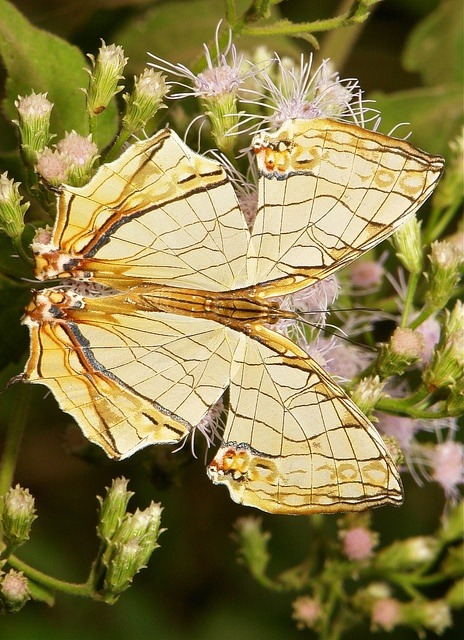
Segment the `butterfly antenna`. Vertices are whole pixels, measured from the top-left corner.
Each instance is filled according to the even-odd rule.
[[[361,308],[354,307],[350,308],[341,308],[333,310],[322,310],[303,312],[298,312],[297,315],[299,320],[305,325],[323,332],[328,335],[335,336],[353,345],[373,352],[377,352],[377,348],[356,341],[348,337],[341,328],[334,325],[329,325],[333,330],[329,329],[327,325],[323,325],[311,322],[302,316],[314,314],[331,313],[335,311],[349,311],[353,310],[372,311],[379,311],[379,309]]]

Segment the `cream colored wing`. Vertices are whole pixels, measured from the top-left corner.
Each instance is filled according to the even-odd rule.
[[[88,278],[89,271],[93,280],[119,288],[125,288],[136,279],[175,286],[220,290],[241,286],[245,281],[245,258],[249,236],[245,220],[238,206],[234,191],[220,163],[194,153],[172,131],[164,130],[150,139],[135,143],[115,161],[102,166],[90,182],[80,189],[64,186],[59,201],[59,212],[49,245],[40,249],[44,256],[38,260],[38,277],[49,278],[66,271],[72,276]]]
[[[340,388],[312,359],[287,339],[264,328],[258,328],[257,337],[273,345],[271,349],[261,342],[243,336],[234,358],[230,391],[229,412],[222,445],[208,468],[208,475],[215,484],[226,484],[234,501],[272,513],[304,514],[363,510],[389,503],[399,505],[402,501],[402,490],[399,475],[381,438],[372,425]]]
[[[443,159],[426,154],[405,142],[351,125],[323,119],[289,121],[274,135],[259,134],[254,142],[260,173],[258,213],[254,224],[248,262],[250,285],[281,279],[264,288],[260,295],[266,296],[290,293],[321,279],[345,265],[389,236],[403,221],[417,210],[432,192],[442,172]]]
[[[24,374],[25,380],[46,384],[54,393],[62,409],[74,416],[87,438],[103,447],[110,457],[125,458],[148,444],[177,441],[189,432],[204,416],[229,384],[234,335],[224,327],[212,321],[138,309],[119,295],[91,298],[84,298],[71,291],[50,289],[36,294],[25,319],[31,330],[31,355]]]

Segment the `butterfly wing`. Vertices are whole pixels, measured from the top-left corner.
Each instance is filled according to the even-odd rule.
[[[151,138],[134,144],[114,162],[103,165],[89,183],[81,188],[63,187],[59,200],[59,211],[50,242],[38,249],[38,277],[49,278],[61,275],[89,279],[118,288],[126,288],[138,280],[174,286],[193,287],[216,291],[240,286],[245,277],[245,258],[249,234],[232,187],[219,163],[191,151],[173,131],[165,130]]]
[[[88,439],[103,447],[110,457],[123,458],[150,444],[177,441],[189,433],[221,395],[228,384],[234,338],[226,328],[210,320],[184,317],[142,309],[121,295],[90,298],[84,298],[70,291],[51,289],[37,293],[26,318],[31,334],[31,353],[23,378],[29,381],[45,384],[52,390],[62,409],[74,417]]]
[[[287,339],[263,327],[256,327],[256,340],[243,336],[235,354],[230,390],[229,411],[222,444],[208,468],[208,473],[214,484],[226,484],[234,501],[272,513],[293,514],[306,514],[362,510],[390,503],[399,505],[403,499],[399,475],[379,434],[338,385],[304,352]]]
[[[327,276],[373,247],[393,233],[396,228],[419,208],[432,192],[442,172],[443,159],[426,154],[405,142],[351,125],[324,119],[287,121],[274,135],[259,134],[254,143],[260,172],[258,213],[254,224],[248,259],[250,284],[271,282],[261,290],[261,295],[266,297],[294,292]]]

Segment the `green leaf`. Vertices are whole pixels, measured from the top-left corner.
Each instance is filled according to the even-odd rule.
[[[462,82],[462,74],[464,55],[462,0],[449,0],[440,3],[436,10],[428,15],[413,31],[403,54],[403,65],[407,70],[421,73],[424,83],[428,85],[441,84],[451,82]]]
[[[52,130],[60,137],[67,131],[75,130],[82,135],[88,135],[88,122],[85,104],[85,96],[80,88],[88,85],[88,76],[83,68],[88,67],[86,59],[79,49],[56,36],[35,27],[12,5],[5,0],[0,1],[0,54],[8,74],[6,86],[6,96],[3,102],[4,111],[10,119],[15,119],[17,115],[14,103],[19,95],[27,95],[33,92],[47,92],[49,100],[53,102],[55,106],[52,112]],[[114,108],[99,117],[99,147],[108,144],[115,133],[117,125]]]
[[[381,131],[387,133],[400,123],[408,123],[394,135],[401,137],[411,130],[411,143],[430,153],[439,154],[446,156],[449,152],[448,142],[459,133],[462,124],[463,114],[462,88],[459,83],[434,87],[419,88],[387,95],[380,93],[369,94],[369,97],[377,101],[376,107],[380,110],[382,117]]]

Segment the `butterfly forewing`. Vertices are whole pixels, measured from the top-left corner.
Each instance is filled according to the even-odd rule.
[[[71,264],[70,271],[88,272],[95,281],[125,288],[137,279],[154,283],[225,291],[245,282],[245,258],[249,234],[233,189],[219,163],[193,153],[173,132],[164,131],[152,138],[135,144],[116,161],[102,167],[87,186],[80,188],[64,187],[59,202],[59,212],[50,244],[71,257],[80,256],[79,265]]]
[[[266,296],[290,293],[321,279],[345,265],[392,234],[396,228],[419,208],[432,191],[442,172],[443,159],[423,153],[405,142],[364,130],[356,126],[328,120],[288,121],[276,134],[258,136],[254,144],[260,170],[258,213],[254,225],[248,259],[250,280],[256,284],[281,279],[262,290]]]

